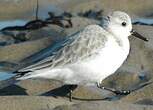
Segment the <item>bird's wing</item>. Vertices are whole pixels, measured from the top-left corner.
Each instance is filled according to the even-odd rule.
[[[50,51],[50,56],[49,56],[38,62],[32,65],[28,66],[25,68],[18,70],[22,72],[27,71],[32,71],[39,70],[45,68],[53,68],[61,66],[68,64],[70,64],[74,63],[78,61],[80,61],[96,53],[96,51],[95,50],[102,46],[104,46],[107,40],[106,34],[108,35],[109,33],[99,26],[97,25],[89,25],[81,31],[74,34],[70,36],[65,40],[57,43],[50,48],[49,53]]]

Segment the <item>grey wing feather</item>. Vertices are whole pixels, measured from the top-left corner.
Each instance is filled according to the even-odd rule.
[[[74,63],[77,61],[83,60],[84,59],[96,53],[94,50],[98,49],[99,47],[104,46],[106,41],[107,41],[107,36],[106,38],[105,33],[109,34],[106,31],[99,26],[97,25],[90,25],[86,27],[86,28],[79,32],[69,37],[65,40],[57,43],[52,47],[50,52],[51,52],[50,56],[34,64],[20,70],[18,71],[32,71],[41,69],[46,68],[52,68],[66,65],[67,64]]]

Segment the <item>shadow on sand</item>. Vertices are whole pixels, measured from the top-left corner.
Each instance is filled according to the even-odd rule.
[[[23,88],[17,85],[13,85],[6,87],[2,89],[0,89],[0,96],[4,96],[15,95],[29,95],[26,93],[26,89]]]
[[[51,96],[56,98],[58,97],[69,98],[70,85],[63,85],[63,86],[53,89],[44,93],[40,94],[40,96]],[[24,95],[28,95],[29,94],[25,91],[27,90],[17,85],[12,85],[7,87],[6,87],[2,89],[0,89],[0,96],[9,96],[22,95],[20,96]],[[86,101],[96,101],[107,100],[111,100],[111,98],[107,97],[108,98],[98,99],[90,99],[84,98],[72,97],[73,100]],[[73,90],[75,89],[74,87]]]

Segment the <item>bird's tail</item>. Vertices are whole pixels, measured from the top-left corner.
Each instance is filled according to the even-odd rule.
[[[26,79],[28,78],[24,78],[26,74],[27,74],[31,71],[20,72],[16,71],[11,73],[15,75],[10,78],[3,80],[0,81],[0,89],[7,87],[20,81],[21,80]],[[23,78],[22,79],[22,77],[23,77]]]
[[[16,63],[9,62],[5,61],[0,61],[0,72],[2,72],[3,74],[3,72],[7,73],[11,73],[17,69],[20,65]]]
[[[29,74],[29,71],[21,72],[17,71],[18,69],[19,68],[23,65],[20,65],[15,63],[3,61],[0,61],[0,74],[3,73],[14,74],[12,77],[4,80],[0,80],[0,89],[7,87],[13,84],[18,82],[19,80],[18,79],[23,76],[27,74],[28,72]]]
[[[18,79],[17,81],[15,77],[11,77],[11,78],[4,80],[0,81],[0,89],[7,87],[13,84],[18,82]]]

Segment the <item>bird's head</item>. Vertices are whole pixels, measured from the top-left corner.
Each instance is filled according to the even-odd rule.
[[[132,29],[132,26],[131,19],[128,14],[125,13],[120,11],[114,11],[116,12],[109,13],[103,20],[103,27],[113,34],[114,35],[118,37],[124,37],[128,38],[128,36],[133,35],[136,37],[137,37],[145,41],[149,41],[147,39],[142,36]]]

